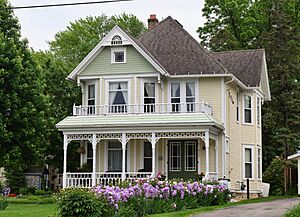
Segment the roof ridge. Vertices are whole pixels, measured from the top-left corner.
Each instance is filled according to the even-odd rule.
[[[222,51],[215,51],[211,52],[212,54],[223,53],[231,53],[246,52],[250,52],[250,51],[254,52],[259,50],[264,51],[266,50],[263,48],[258,48],[256,49],[246,49],[236,50]]]

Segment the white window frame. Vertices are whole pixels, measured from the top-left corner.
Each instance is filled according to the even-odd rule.
[[[159,94],[158,89],[158,84],[157,79],[153,78],[144,78],[140,79],[140,97],[141,95],[140,100],[141,100],[139,105],[144,105],[144,84],[147,83],[154,83],[155,85],[155,105],[157,105],[159,101],[158,94]],[[155,111],[154,113],[160,108],[156,108],[158,106],[155,106]],[[144,107],[142,106],[141,109],[142,112],[144,112]]]
[[[180,172],[181,170],[182,164],[181,166],[182,157],[181,142],[175,141],[177,142],[171,141],[169,145],[170,147],[169,152],[170,150],[170,166],[169,171],[174,172]],[[172,157],[179,157],[179,165],[177,169],[173,169],[172,164],[173,160],[172,162]],[[179,146],[179,153],[180,151],[179,155],[175,156],[172,155],[172,146],[174,145]]]
[[[184,143],[184,156],[185,160],[184,158],[185,166],[185,171],[196,171],[197,169],[197,145],[196,141],[187,141],[185,142]],[[194,159],[194,165],[195,165],[194,169],[187,169],[187,163],[188,163],[187,161],[189,157],[194,157],[195,161]],[[195,151],[194,155],[187,155],[187,147],[190,145],[195,146]]]
[[[258,145],[257,144],[257,178],[260,182],[262,179],[262,147]],[[259,156],[259,150],[260,152],[260,159],[258,158]],[[259,173],[258,172],[260,172],[260,178],[258,175]]]
[[[96,106],[98,102],[97,103],[98,93],[98,88],[97,81],[95,80],[86,80],[85,83],[85,97],[83,98],[85,98],[84,102],[85,100],[85,105],[88,105],[88,101],[89,85],[95,85],[95,106]]]
[[[249,178],[249,180],[254,180],[254,167],[255,169],[254,164],[255,164],[254,159],[255,159],[254,152],[254,145],[250,144],[243,144],[243,157],[242,155],[243,161],[243,179],[245,180],[247,179],[246,177],[245,164],[250,162],[245,162],[245,149],[250,149],[251,151],[251,159],[252,157],[251,165],[252,175],[251,173],[251,178]]]
[[[107,141],[107,154],[106,152],[107,159],[106,164],[107,162],[106,166],[106,170],[109,170],[109,151],[112,150],[117,150],[122,152],[124,150],[122,150],[122,146],[120,143],[121,147],[121,148],[116,149],[114,148],[115,149],[110,149],[109,146],[109,142],[111,141]],[[123,155],[122,153],[120,161],[122,162]],[[121,163],[121,167],[122,169],[122,165]]]
[[[253,125],[253,109],[254,111],[253,106],[253,96],[249,95],[250,94],[247,94],[243,95],[243,102],[242,100],[243,104],[243,124],[246,125]],[[250,110],[251,108],[251,113],[250,111],[251,117],[251,121],[250,123],[246,122],[245,121],[245,109],[249,109],[250,108],[245,108],[245,97],[246,97],[249,96],[251,101],[250,103],[251,107]]]
[[[257,96],[256,99],[256,123],[258,127],[261,127],[261,97]]]
[[[169,107],[168,110],[170,112],[172,111],[171,102],[171,84],[174,83],[180,83],[180,103],[186,104],[186,83],[192,83],[192,81],[195,85],[195,112],[197,112],[197,103],[199,103],[199,80],[195,80],[187,79],[186,80],[180,79],[169,79],[168,82],[168,95],[167,93]],[[186,112],[186,108],[181,109],[179,113],[181,113]]]
[[[225,149],[227,154],[231,153],[230,152],[230,141],[229,137],[226,136],[225,143]]]
[[[236,122],[240,123],[238,122],[240,122],[240,117],[241,119],[240,114],[240,95],[238,91],[237,90],[236,97]]]
[[[127,59],[126,51],[126,47],[117,47],[119,48],[115,47],[117,48],[110,48],[111,50],[111,64],[122,64],[126,63]],[[115,53],[117,52],[123,52],[124,54],[124,62],[115,62]]]
[[[108,109],[109,105],[109,83],[120,82],[127,82],[128,86],[128,91],[127,89],[128,96],[127,103],[128,101],[127,105],[128,109],[127,107],[127,113],[128,113],[132,112],[131,103],[131,79],[127,78],[125,79],[109,79],[105,80],[105,104],[107,107]],[[114,114],[113,112],[112,114]]]

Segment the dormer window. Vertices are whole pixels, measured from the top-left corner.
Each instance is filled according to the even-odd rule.
[[[126,63],[126,47],[121,47],[119,48],[111,48],[111,63]]]
[[[116,35],[112,38],[111,45],[122,45],[122,39],[119,35]]]

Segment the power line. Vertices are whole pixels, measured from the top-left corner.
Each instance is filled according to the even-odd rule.
[[[58,7],[69,6],[84,5],[99,4],[108,3],[121,2],[130,1],[134,1],[132,0],[108,0],[106,1],[88,2],[81,2],[71,3],[53,4],[39,5],[21,6],[12,7],[0,8],[0,10],[4,10],[27,9],[41,8],[52,7]]]

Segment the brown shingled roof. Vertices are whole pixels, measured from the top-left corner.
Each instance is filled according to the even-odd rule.
[[[189,33],[184,30],[180,24],[169,16],[169,17],[162,21],[150,30],[141,35],[138,39],[141,43],[150,53],[163,67],[169,74],[174,75],[197,74],[225,74],[228,70],[210,54],[210,52],[203,48]]]
[[[211,54],[224,65],[228,69],[230,73],[234,74],[241,82],[247,86],[252,87],[259,86],[261,78],[262,67],[263,61],[264,49],[258,49],[254,50],[242,50],[234,51],[216,52]]]

